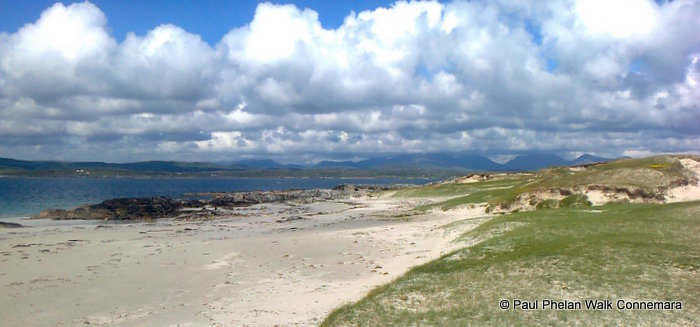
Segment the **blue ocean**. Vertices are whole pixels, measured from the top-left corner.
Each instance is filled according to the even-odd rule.
[[[69,208],[84,204],[98,203],[107,199],[127,197],[145,197],[154,196],[183,197],[188,193],[205,192],[226,192],[264,190],[330,188],[342,184],[425,184],[435,180],[429,179],[350,179],[328,178],[195,178],[188,179],[156,178],[51,178],[1,177],[0,182],[0,217],[21,217],[34,215],[47,208]]]

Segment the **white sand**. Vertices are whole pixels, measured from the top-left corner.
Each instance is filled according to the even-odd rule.
[[[370,290],[396,278],[412,266],[424,263],[463,245],[450,242],[457,236],[484,221],[483,207],[413,216],[407,221],[397,216],[409,205],[384,199],[359,199],[352,203],[324,202],[301,206],[265,205],[237,210],[233,216],[206,222],[178,222],[169,220],[157,223],[115,224],[88,222],[68,224],[49,224],[45,221],[21,221],[24,225],[37,225],[21,229],[0,229],[0,314],[3,326],[74,326],[79,325],[164,326],[316,325],[333,309],[345,303],[359,299]],[[444,227],[449,224],[461,220],[465,222]]]
[[[667,202],[676,202],[693,201],[700,200],[700,178],[700,162],[688,158],[680,159],[681,164],[687,169],[695,173],[696,180],[694,184],[692,183],[688,185],[673,188],[668,191],[666,196]]]

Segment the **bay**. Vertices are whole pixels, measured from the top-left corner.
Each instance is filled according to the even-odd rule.
[[[429,179],[403,179],[395,178],[375,179],[351,178],[347,179],[335,178],[145,178],[97,178],[23,177],[1,177],[0,182],[0,217],[21,217],[35,215],[45,208],[69,208],[84,204],[91,204],[114,198],[164,196],[177,198],[184,197],[186,193],[209,192],[233,192],[240,191],[332,188],[341,184],[425,184],[435,180]]]

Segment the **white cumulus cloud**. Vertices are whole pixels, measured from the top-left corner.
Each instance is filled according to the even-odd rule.
[[[173,25],[160,25],[142,35],[130,34],[121,42],[110,36],[108,18],[94,3],[55,4],[14,33],[0,32],[0,156],[39,159],[130,161],[147,159],[224,160],[245,157],[270,157],[289,162],[407,152],[478,152],[501,158],[517,152],[543,151],[574,155],[586,152],[612,156],[628,153],[644,153],[700,151],[700,33],[700,2],[687,0],[660,3],[647,0],[622,1],[462,1],[399,1],[384,8],[348,14],[343,24],[334,29],[323,28],[318,13],[311,8],[261,3],[249,24],[231,29],[217,44],[207,44],[200,36]]]

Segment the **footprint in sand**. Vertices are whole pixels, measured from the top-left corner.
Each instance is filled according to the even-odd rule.
[[[203,267],[207,270],[214,270],[232,266],[233,265],[238,262],[243,262],[243,260],[239,258],[241,256],[236,252],[232,252],[220,258],[213,261],[209,264]]]

